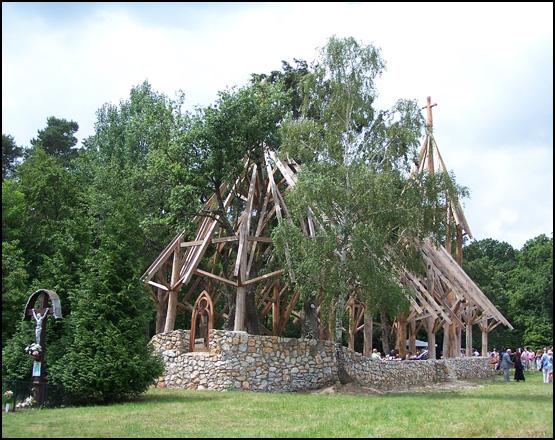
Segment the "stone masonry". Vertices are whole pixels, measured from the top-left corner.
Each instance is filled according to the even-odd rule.
[[[251,335],[244,332],[213,330],[210,336],[209,351],[188,353],[189,331],[178,330],[155,335],[150,342],[155,351],[162,356],[165,364],[165,373],[157,382],[157,386],[177,388],[226,390],[233,389],[260,391],[298,391],[316,389],[338,382],[338,368],[340,364],[353,382],[380,390],[406,389],[417,386],[460,379],[483,378],[495,376],[495,372],[488,363],[488,359],[481,357],[420,361],[380,361],[371,359],[344,347],[337,351],[333,342],[316,340]]]

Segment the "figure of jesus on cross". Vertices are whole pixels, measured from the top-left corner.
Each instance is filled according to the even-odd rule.
[[[34,309],[32,310],[33,316],[36,321],[36,325],[35,332],[36,343],[40,345],[41,343],[40,339],[42,330],[42,322],[43,320],[47,315],[49,308],[46,308],[42,316],[39,310],[38,314]]]

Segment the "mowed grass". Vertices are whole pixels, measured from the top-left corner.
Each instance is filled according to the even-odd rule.
[[[493,380],[476,382],[482,386],[455,391],[374,395],[354,395],[334,394],[192,391],[169,389],[152,389],[133,402],[100,406],[74,407],[36,410],[30,409],[2,415],[2,437],[303,437],[516,437],[553,438],[553,386],[543,384],[541,373],[526,372],[526,382],[504,384],[499,376]]]

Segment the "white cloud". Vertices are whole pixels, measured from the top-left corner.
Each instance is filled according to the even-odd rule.
[[[475,239],[495,238],[501,241],[506,241],[519,248],[528,240],[541,233],[550,234],[553,230],[553,151],[543,147],[522,145],[520,149],[506,148],[489,148],[477,146],[451,146],[446,149],[442,148],[441,140],[436,137],[439,148],[448,167],[454,170],[458,183],[470,188],[470,198],[464,201],[464,208],[469,225]]]

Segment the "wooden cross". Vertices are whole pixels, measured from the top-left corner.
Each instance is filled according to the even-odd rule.
[[[437,103],[431,104],[431,98],[429,95],[427,98],[427,104],[424,108],[423,106],[422,109],[427,109],[427,125],[430,129],[432,126],[432,107],[437,106]]]
[[[33,312],[39,313],[42,318],[40,321],[40,326],[35,328],[35,338],[39,337],[39,341],[34,340],[39,343],[41,350],[33,366],[33,391],[35,399],[39,405],[43,404],[46,396],[45,391],[46,377],[44,365],[46,334],[47,315],[52,315],[57,319],[62,319],[61,307],[58,295],[52,291],[44,289],[39,289],[30,296],[26,305],[23,318],[25,320],[32,320],[36,318]],[[39,366],[39,373],[35,374],[35,366]],[[35,306],[38,301],[40,303],[36,309]],[[39,334],[41,335],[37,335],[37,329]],[[49,307],[49,300],[51,303]]]

